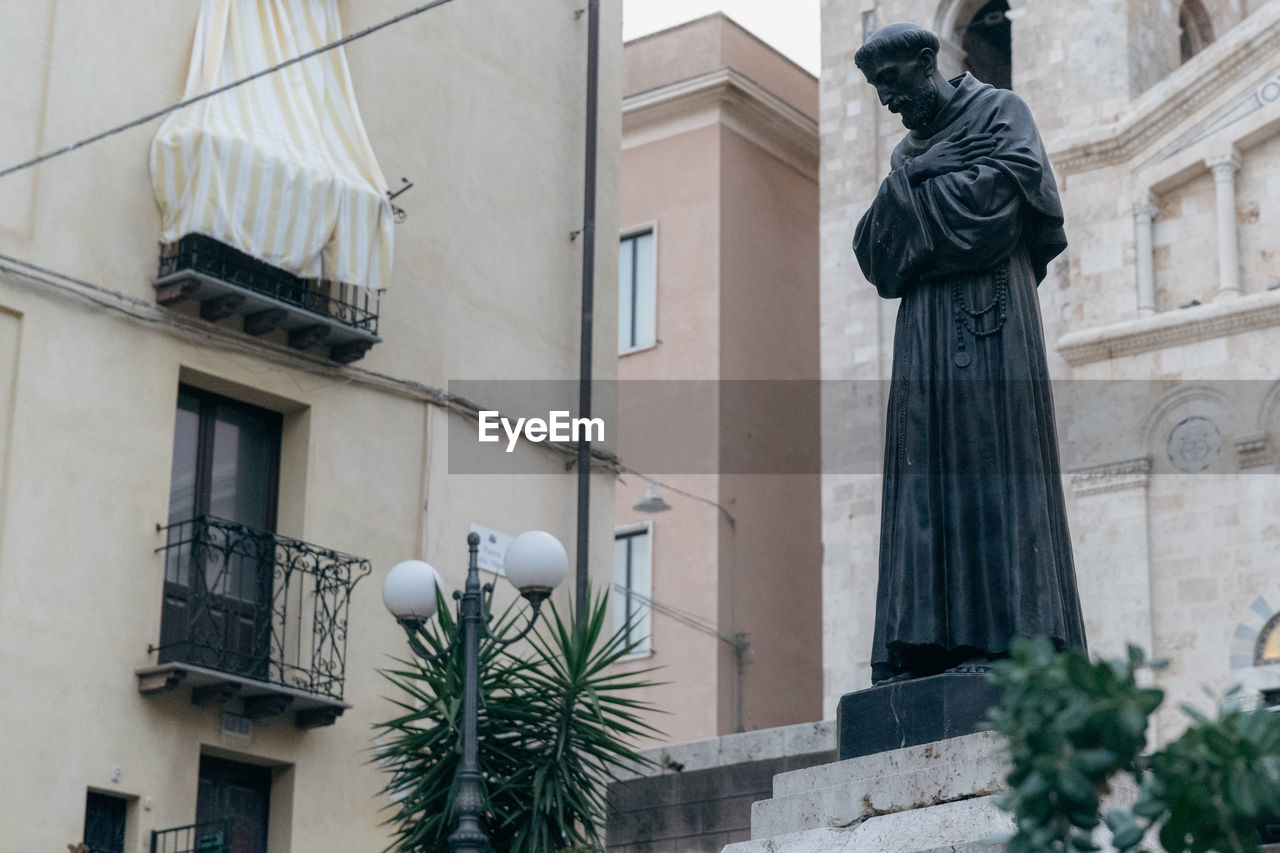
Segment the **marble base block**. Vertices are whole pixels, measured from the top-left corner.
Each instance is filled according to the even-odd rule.
[[[838,705],[837,722],[838,758],[843,760],[958,737],[986,728],[985,719],[988,708],[999,702],[999,691],[988,682],[984,674],[945,673],[870,688],[843,695]]]

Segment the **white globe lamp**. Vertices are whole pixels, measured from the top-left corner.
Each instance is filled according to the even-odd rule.
[[[561,583],[567,572],[568,558],[565,548],[553,535],[544,531],[529,531],[516,537],[506,550],[504,558],[504,572],[509,582],[519,590],[523,596],[531,601],[545,599],[555,587]]]
[[[426,621],[435,616],[437,608],[437,587],[442,583],[438,573],[430,564],[417,560],[409,560],[397,564],[389,571],[383,583],[382,596],[385,608],[399,621]]]

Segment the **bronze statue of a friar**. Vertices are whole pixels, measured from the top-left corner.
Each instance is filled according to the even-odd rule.
[[[979,82],[970,73],[948,80],[937,70],[938,39],[917,25],[895,24],[877,31],[856,53],[855,62],[888,110],[899,115],[908,132],[892,153],[890,172],[857,228],[853,246],[862,271],[883,298],[900,298],[887,418],[878,592],[872,663],[874,684],[946,672],[978,672],[1007,653],[1017,635],[1048,635],[1061,649],[1086,647],[1060,476],[1054,414],[1037,293],[1050,261],[1067,247],[1055,179],[1030,111],[1017,94]]]

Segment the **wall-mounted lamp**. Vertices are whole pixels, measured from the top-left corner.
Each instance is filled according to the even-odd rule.
[[[648,487],[644,498],[632,508],[636,511],[650,513],[656,513],[670,510],[671,506],[658,494],[658,488],[656,484],[651,483]]]

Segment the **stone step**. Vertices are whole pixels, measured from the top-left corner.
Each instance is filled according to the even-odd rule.
[[[728,845],[723,853],[921,853],[1000,853],[1004,846],[998,839],[1013,831],[1012,816],[996,808],[992,795],[1003,789],[1007,766],[1000,739],[991,732],[981,732],[787,773],[774,778],[774,798],[752,805],[751,841]],[[1102,811],[1132,805],[1139,793],[1133,780],[1123,775],[1112,781],[1110,793],[1103,798]],[[1093,839],[1105,850],[1113,851],[1106,828],[1100,826]],[[1148,849],[1160,850],[1153,839],[1147,839]]]
[[[987,796],[868,818],[845,827],[824,827],[732,844],[723,848],[723,853],[1002,853],[1004,845],[995,838],[1013,831],[1012,817],[996,809]]]
[[[847,827],[876,816],[995,794],[1002,789],[1007,767],[994,733],[984,732],[787,773],[774,777],[774,798],[752,804],[752,839],[765,839],[805,830]]]
[[[937,764],[971,761],[976,757],[987,758],[997,754],[1000,748],[1000,739],[994,732],[984,731],[933,742],[840,761],[780,774],[774,779],[773,788],[774,796],[778,797],[841,784],[853,778],[869,778],[913,772]]]

